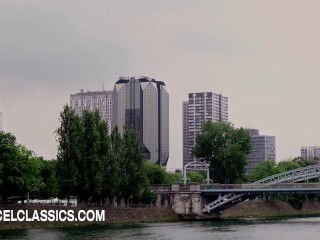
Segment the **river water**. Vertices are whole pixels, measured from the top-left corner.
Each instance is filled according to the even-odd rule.
[[[64,228],[38,229],[0,231],[0,239],[26,239],[34,240],[38,239],[55,240],[70,240],[74,239],[85,240],[97,239],[102,240],[106,239],[110,240],[115,239],[134,239],[151,240],[155,239],[164,240],[177,239],[186,240],[190,239],[239,240],[295,240],[320,240],[320,218],[311,218],[272,219],[249,219],[231,220],[209,221],[187,222],[161,223],[150,223],[121,225],[95,226]]]

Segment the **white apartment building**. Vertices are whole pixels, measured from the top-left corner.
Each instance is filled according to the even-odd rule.
[[[183,166],[195,160],[191,153],[192,149],[195,145],[196,141],[196,137],[201,131],[203,123],[207,120],[211,120],[214,122],[223,121],[228,122],[228,98],[219,94],[211,92],[200,92],[196,93],[188,93],[188,101],[183,101],[183,111],[182,109],[183,120]]]
[[[72,94],[70,96],[70,105],[75,111],[75,112],[78,116],[82,116],[83,111],[87,109],[92,111],[97,110],[99,111],[101,118],[107,122],[110,130],[112,125],[112,91],[96,91],[92,92],[90,91],[84,92],[82,89],[80,93]]]
[[[305,147],[301,147],[301,158],[305,160],[314,160],[315,158],[319,158],[320,160],[320,146],[303,146]]]

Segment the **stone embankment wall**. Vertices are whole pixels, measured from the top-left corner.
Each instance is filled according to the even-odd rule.
[[[281,201],[268,201],[256,200],[246,201],[236,205],[226,210],[221,214],[215,214],[203,215],[202,210],[203,206],[211,202],[210,198],[202,197],[199,184],[190,184],[185,186],[178,184],[173,184],[171,185],[165,185],[153,186],[153,190],[158,196],[158,200],[156,204],[157,207],[171,207],[180,218],[186,220],[200,220],[216,218],[230,218],[253,217],[268,217],[300,215],[320,215],[320,202],[316,200],[304,203],[303,207],[300,211],[294,208],[287,202]],[[286,188],[288,185],[285,185]],[[309,183],[308,187],[310,187]]]
[[[105,210],[106,218],[104,222],[0,222],[0,229],[13,229],[22,228],[45,227],[75,226],[79,225],[98,224],[132,223],[151,222],[157,222],[176,221],[180,220],[179,216],[189,220],[220,218],[228,219],[233,218],[246,218],[251,217],[255,218],[272,217],[301,216],[320,216],[320,201],[312,201],[306,202],[301,210],[294,209],[289,203],[280,201],[263,201],[259,200],[255,201],[249,201],[243,202],[231,208],[226,210],[221,214],[205,216],[203,215],[199,215],[193,212],[193,207],[197,208],[198,201],[194,200],[191,206],[186,200],[186,205],[182,204],[179,204],[181,212],[190,211],[188,215],[180,214],[176,214],[172,209],[166,208],[85,208],[54,206],[32,205],[0,206],[0,210],[7,209],[11,209],[16,212],[23,209],[29,211],[30,215],[31,215],[35,209],[39,211],[44,209],[51,210],[73,210],[76,212],[81,209],[88,210]],[[181,195],[177,195],[180,199],[184,197],[182,193]]]
[[[267,217],[274,217],[297,216],[316,216],[314,215],[320,216],[320,202],[316,200],[310,201],[305,202],[302,209],[300,210],[293,208],[288,202],[280,201],[274,201],[272,200],[268,201],[256,200],[251,201],[246,201],[239,204],[224,211],[220,216],[220,218],[243,218],[252,217],[256,218]]]
[[[126,223],[156,222],[176,221],[180,220],[173,210],[168,208],[104,208],[92,207],[88,208],[82,207],[51,206],[45,205],[28,205],[4,205],[0,206],[0,210],[8,209],[13,210],[15,217],[18,210],[28,210],[28,215],[32,216],[34,211],[36,210],[40,213],[40,210],[73,210],[75,217],[79,210],[105,210],[105,222],[90,222],[86,221],[82,222],[67,222],[69,221],[61,222],[58,221],[54,222],[45,221],[47,222],[6,222],[0,221],[0,230],[3,229],[29,228],[36,227],[51,227],[68,226],[72,226],[94,224],[103,224]]]

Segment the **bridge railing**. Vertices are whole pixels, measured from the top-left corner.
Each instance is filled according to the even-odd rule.
[[[311,179],[320,177],[320,164],[309,166],[303,168],[291,170],[291,171],[284,172],[262,179],[251,184],[242,184],[241,188],[247,187],[253,189],[280,189],[281,187],[293,189],[299,188],[299,184],[296,183]],[[228,193],[218,197],[219,198],[204,206],[203,213],[209,213],[214,210],[223,208],[223,206],[228,207],[236,204],[247,199],[246,193],[241,193],[237,194],[235,190],[235,192]],[[306,188],[302,185],[300,185],[300,188]],[[214,188],[219,190],[215,184]],[[312,186],[308,184],[308,189]],[[207,186],[206,189],[207,189],[211,186]],[[290,183],[288,184],[282,184],[284,183]],[[235,186],[238,187],[238,185]]]
[[[151,185],[151,190],[157,192],[170,192],[171,190],[171,184],[163,185],[165,184],[160,184],[158,185]]]
[[[320,183],[281,183],[269,184],[257,183],[254,183],[250,184],[219,184],[201,185],[201,190],[214,190],[235,189],[283,189],[289,189],[310,188],[320,188]]]
[[[168,192],[166,193],[173,192],[196,192],[201,190],[200,187],[201,185],[198,183],[190,183],[186,185],[177,183],[173,184],[163,185],[162,184],[156,185],[158,184],[151,185],[151,191],[156,192]]]
[[[312,178],[312,176],[316,176],[315,177],[319,176],[320,168],[320,164],[316,164],[318,165],[313,165],[302,168],[296,169],[291,170],[267,177],[259,180],[253,183],[271,183],[282,182],[286,182],[290,181],[295,182],[300,179],[301,181],[303,180]]]

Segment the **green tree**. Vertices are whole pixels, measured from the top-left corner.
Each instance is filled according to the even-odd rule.
[[[43,184],[40,172],[41,170],[41,164],[42,158],[35,156],[35,154],[24,146],[16,144],[16,138],[10,133],[0,132],[0,175],[1,179],[0,184],[0,191],[3,198],[6,199],[12,196],[21,196],[23,200],[26,194],[30,192],[37,192],[41,188]]]
[[[14,151],[15,148],[16,150],[16,139],[14,135],[10,133],[0,132],[0,189],[1,189],[0,191],[3,192],[3,181],[4,173],[3,164],[7,162],[5,161],[8,160],[8,154],[11,154],[7,151],[9,150]]]
[[[288,160],[299,164],[300,167],[306,167],[306,166],[318,164],[318,159],[316,156],[314,159],[310,160],[306,159],[302,159],[301,157],[295,157],[295,158]]]
[[[143,192],[140,199],[139,199],[142,204],[155,204],[157,200],[157,195],[148,188],[146,188]]]
[[[203,124],[201,133],[196,137],[196,144],[192,152],[193,155],[200,160],[210,164],[211,177],[213,178],[214,182],[223,183],[231,183],[240,182],[243,180],[248,156],[251,150],[251,139],[247,131],[241,128],[239,129],[234,127],[231,123],[221,122],[213,122],[209,120]]]
[[[289,160],[285,160],[287,161],[282,161],[277,164],[277,172],[283,172],[299,168],[302,166],[297,162]]]
[[[249,179],[252,182],[256,181],[269,176],[279,173],[276,162],[273,160],[265,160],[258,164],[252,173],[250,174]]]
[[[0,147],[0,156],[2,167],[3,165],[2,172],[2,195],[5,199],[11,196],[19,196],[23,195],[24,187],[25,186],[24,181],[24,174],[26,171],[26,159],[23,159],[19,153],[17,147],[12,145],[6,145]]]
[[[81,191],[81,196],[85,202],[88,202],[89,198],[92,197],[94,202],[98,202],[101,197],[102,192],[103,178],[103,167],[102,160],[103,156],[100,158],[99,154],[101,144],[100,145],[101,135],[98,129],[98,124],[100,123],[101,119],[98,112],[92,112],[87,110],[83,112],[82,123],[83,128],[82,145],[83,146],[82,153],[82,161],[81,168],[79,171],[82,180],[80,185]]]
[[[57,197],[59,193],[60,190],[57,177],[56,176],[57,161],[53,160],[49,161],[43,160],[42,163],[41,172],[41,176],[44,184],[41,189],[40,193],[42,197],[42,198],[46,199],[52,197]]]
[[[117,125],[112,131],[111,136],[104,139],[104,143],[105,147],[103,149],[107,149],[106,156],[104,163],[104,195],[107,197],[113,202],[113,200],[119,192],[119,187],[122,175],[120,168],[120,161],[122,158],[123,151],[122,140]]]
[[[24,172],[23,173],[23,178],[24,182],[23,193],[28,193],[26,194],[32,193],[39,192],[39,189],[43,187],[43,183],[41,175],[42,158],[35,156],[33,152],[23,146],[19,146],[19,153],[21,158],[25,163],[26,168]]]
[[[3,145],[12,145],[16,146],[17,145],[15,136],[13,134],[4,132],[0,132],[0,146]]]
[[[101,161],[102,167],[102,187],[101,198],[104,199],[108,197],[112,202],[118,190],[119,178],[119,173],[118,160],[112,157],[111,138],[108,133],[108,127],[107,123],[103,121],[99,121],[97,127],[100,137],[99,141],[100,145],[99,148],[98,155]]]
[[[137,134],[131,128],[126,128],[124,133],[123,140],[122,150],[123,152],[122,159],[120,159],[120,166],[122,178],[120,184],[120,191],[127,204],[130,198],[139,199],[142,191],[144,189],[147,187],[147,179],[143,170],[144,162],[144,158],[142,152],[142,147],[141,143],[138,138]]]
[[[80,119],[69,106],[65,105],[63,110],[60,114],[60,126],[57,130],[58,144],[59,142],[57,160],[58,160],[57,167],[57,176],[61,187],[60,192],[60,197],[66,197],[69,202],[69,196],[76,195],[76,188],[79,184],[78,180],[79,178],[78,166],[81,164],[81,154],[82,144],[81,140],[82,134],[82,128]]]
[[[108,124],[103,120],[97,116],[97,130],[99,134],[99,145],[98,156],[100,160],[101,168],[100,174],[101,180],[101,200],[103,200],[107,197],[113,202],[114,197],[115,197],[118,190],[119,180],[120,175],[119,170],[119,159],[113,158],[111,138],[109,134]],[[95,114],[98,115],[97,111]]]
[[[163,184],[164,182],[166,173],[164,169],[158,164],[147,162],[146,162],[144,166],[144,170],[146,173],[146,175],[150,184]]]
[[[165,184],[180,183],[181,177],[182,179],[182,174],[170,172],[166,172],[165,176],[164,183]]]
[[[16,138],[10,133],[0,132],[0,164],[2,181],[1,182],[1,194],[4,199],[6,199],[11,196],[22,196],[24,192],[25,182],[24,175],[26,171],[26,158],[24,158],[24,155],[19,152],[19,147],[16,142]]]
[[[204,183],[204,178],[202,174],[200,172],[196,171],[187,171],[187,178],[188,178],[190,182],[201,183],[201,184]]]

